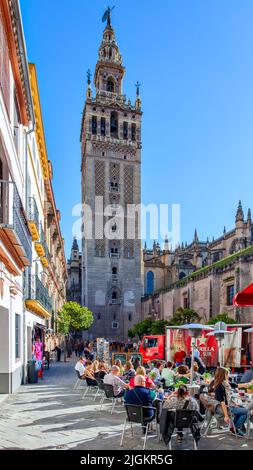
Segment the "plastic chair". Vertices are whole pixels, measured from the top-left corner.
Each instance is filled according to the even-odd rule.
[[[143,447],[143,450],[145,450],[148,430],[150,429],[152,421],[155,420],[156,416],[156,408],[152,407],[138,405],[134,405],[124,403],[127,415],[125,420],[121,438],[120,446],[123,446],[123,441],[127,423],[131,423],[131,432],[133,437],[133,432],[132,423],[136,423],[141,424],[143,428],[144,427],[146,428]],[[145,417],[145,410],[153,410],[154,412],[153,416],[149,418]]]
[[[174,422],[174,431],[181,431],[187,429],[191,431],[193,437],[194,445],[194,450],[197,450],[197,442],[192,432],[192,427],[196,413],[196,410],[181,409],[179,410],[168,410],[167,412],[170,414],[172,422]],[[171,435],[168,442],[169,449],[172,450],[172,446],[171,443],[172,439],[172,435]]]
[[[89,378],[90,377],[85,377],[86,382],[87,386],[82,398],[89,397],[94,397],[94,402],[95,400],[97,395],[98,389],[99,391],[98,385],[96,385],[93,383],[93,379]],[[89,388],[93,393],[89,394],[88,395]],[[97,380],[96,383],[97,384]]]
[[[114,395],[114,390],[112,385],[103,383],[103,387],[104,395],[101,400],[101,405],[100,410],[101,410],[105,399],[108,399],[112,401],[112,405],[111,412],[112,415],[117,400],[117,396]]]
[[[74,386],[74,390],[80,389],[79,388],[84,381],[85,383],[85,379],[82,379],[80,374],[79,371],[75,370],[77,377],[77,379]]]

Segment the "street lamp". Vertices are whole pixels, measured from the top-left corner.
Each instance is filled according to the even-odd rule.
[[[196,345],[196,340],[197,338],[202,336],[202,330],[213,330],[213,327],[207,326],[202,325],[202,324],[193,323],[191,324],[185,324],[180,328],[189,330],[189,334],[191,337],[191,371],[190,380],[190,384],[191,386],[193,382],[194,362],[194,352]]]
[[[207,336],[215,336],[216,339],[218,343],[218,359],[221,366],[223,366],[224,360],[224,354],[223,341],[225,337],[225,335],[234,333],[232,331],[228,331],[225,323],[223,322],[219,322],[214,325],[215,326],[215,330],[207,334]]]

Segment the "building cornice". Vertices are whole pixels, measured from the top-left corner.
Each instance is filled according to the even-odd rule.
[[[36,126],[35,132],[37,144],[39,152],[42,170],[44,179],[49,178],[49,167],[47,155],[46,143],[44,129],[40,99],[36,68],[35,64],[29,63],[30,80],[31,84],[32,96],[34,107],[35,118]]]

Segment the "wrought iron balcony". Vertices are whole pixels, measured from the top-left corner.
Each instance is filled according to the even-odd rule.
[[[25,211],[24,209],[15,183],[10,181],[0,180],[0,227],[8,239],[11,245],[15,250],[22,267],[31,265],[32,260],[32,240]]]
[[[37,253],[41,260],[43,267],[46,268],[49,266],[50,254],[47,245],[43,229],[41,224],[40,223],[39,240],[35,242],[35,249]]]
[[[47,318],[51,316],[53,309],[53,304],[52,300],[49,295],[48,290],[43,284],[37,275],[28,275],[28,282],[25,289],[25,302],[27,309],[32,311],[45,318]]]
[[[36,201],[34,197],[29,197],[28,203],[28,214],[29,226],[32,236],[32,240],[35,241],[39,240],[39,213]]]

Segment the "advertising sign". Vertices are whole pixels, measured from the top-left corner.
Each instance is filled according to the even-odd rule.
[[[196,345],[200,353],[200,357],[206,366],[213,366],[217,364],[218,358],[218,346],[215,337],[211,336],[206,336],[209,331],[202,330],[202,336],[196,339]],[[168,347],[169,347],[168,355],[171,361],[174,362],[174,356],[176,351],[180,348],[185,351],[187,356],[191,356],[191,337],[188,330],[178,329],[170,329],[170,338]]]
[[[35,341],[33,342],[32,355],[33,359],[37,360],[36,361],[36,368],[37,370],[41,370],[42,369],[43,353],[43,343],[39,341]]]

